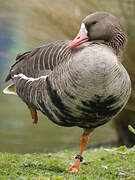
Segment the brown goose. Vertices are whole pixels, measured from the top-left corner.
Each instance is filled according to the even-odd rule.
[[[106,12],[97,12],[87,16],[82,22],[80,30],[76,38],[72,42],[67,40],[50,43],[42,46],[32,51],[17,55],[16,62],[11,66],[9,74],[6,79],[6,82],[12,78],[13,84],[4,90],[5,93],[15,93],[10,91],[11,87],[15,86],[17,95],[25,102],[30,109],[32,118],[36,124],[37,120],[37,115],[36,110],[40,110],[44,114],[53,122],[61,126],[76,126],[83,128],[84,132],[81,139],[80,151],[76,158],[76,163],[68,170],[74,172],[80,170],[79,166],[82,159],[82,154],[88,142],[90,133],[97,127],[106,123],[118,114],[125,106],[129,98],[131,90],[131,84],[129,76],[127,72],[121,63],[122,62],[125,49],[127,42],[127,37],[124,29],[117,18]],[[95,42],[94,40],[99,40],[99,42]]]

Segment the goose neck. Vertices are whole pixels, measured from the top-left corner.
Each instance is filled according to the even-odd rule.
[[[125,32],[119,31],[120,32],[115,32],[113,36],[110,40],[105,42],[105,44],[111,47],[114,51],[117,56],[120,60],[121,61],[122,61],[125,51],[127,43],[127,36]]]

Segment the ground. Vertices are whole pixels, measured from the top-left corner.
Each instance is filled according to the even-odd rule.
[[[40,180],[93,180],[98,179],[102,180],[121,179],[126,179],[135,180],[135,147],[128,149],[124,146],[123,146],[119,148],[115,148],[107,149],[103,148],[90,150],[86,150],[83,156],[85,160],[81,165],[81,169],[85,171],[85,173],[81,173],[81,172],[73,174],[67,171],[69,167],[73,164],[74,160],[73,156],[74,157],[77,152],[75,151],[68,151],[66,150],[62,152],[43,154],[26,154],[22,155],[18,154],[0,153],[0,179],[4,180],[11,179],[22,179],[29,180],[33,179]]]

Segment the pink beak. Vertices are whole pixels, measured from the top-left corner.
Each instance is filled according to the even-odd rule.
[[[84,26],[82,27],[81,28],[78,34],[75,38],[69,45],[70,48],[74,48],[88,41],[87,31],[85,27]]]

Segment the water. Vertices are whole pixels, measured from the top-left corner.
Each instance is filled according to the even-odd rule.
[[[0,26],[0,74],[0,87],[3,88],[5,87],[4,80],[10,65],[14,60],[17,52],[33,49],[45,43],[53,41],[60,39],[69,39],[73,38],[79,29],[79,25],[83,17],[89,14],[96,6],[94,8],[94,4],[89,5],[90,8],[88,8],[88,4],[84,1],[76,4],[76,2],[72,1],[68,1],[64,0],[58,1],[52,4],[51,1],[35,1],[31,4],[26,1],[19,2],[15,0],[12,3],[7,1],[1,1],[0,12],[1,17]],[[82,131],[80,128],[75,127],[71,128],[61,127],[56,125],[49,120],[42,114],[40,112],[38,113],[39,121],[37,125],[33,125],[28,109],[24,103],[17,97],[8,95],[7,96],[2,94],[0,89],[0,152],[22,153],[43,152],[53,152],[66,149],[70,149],[79,148],[80,138]],[[97,129],[92,133],[89,144],[108,141],[114,139],[116,139],[116,135],[111,123],[109,123]],[[99,1],[96,2],[101,7]],[[71,8],[66,8],[69,6]]]
[[[53,152],[66,149],[70,149],[79,148],[80,138],[82,133],[82,129],[77,127],[67,128],[69,127],[62,127],[58,126],[49,120],[42,114],[38,111],[39,120],[38,124],[32,124],[32,122],[29,111],[27,107],[18,97],[9,95],[3,95],[1,91],[0,96],[0,152],[22,153],[45,152]],[[94,131],[90,139],[89,144],[108,141],[112,139],[116,138],[114,130],[110,124],[101,127]]]

